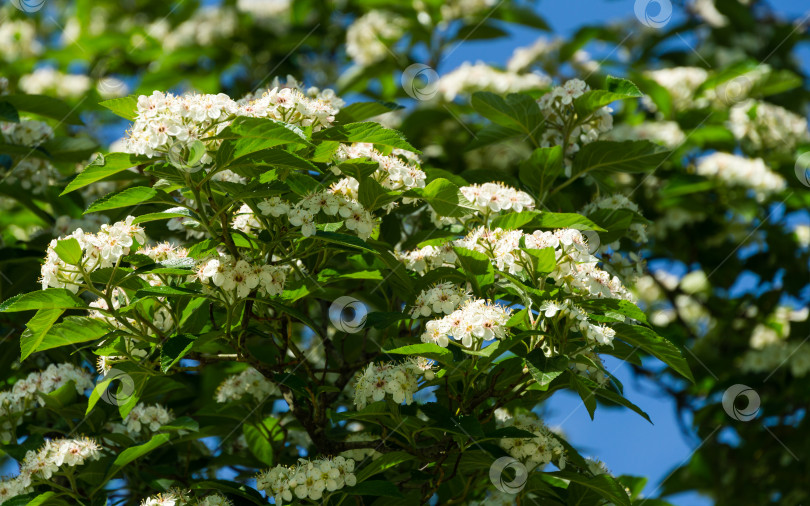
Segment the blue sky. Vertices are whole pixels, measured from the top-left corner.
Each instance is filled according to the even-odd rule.
[[[630,367],[611,357],[607,357],[606,366],[624,385],[626,397],[647,412],[653,420],[654,426],[630,410],[599,407],[592,422],[578,395],[564,391],[552,398],[546,409],[545,419],[550,426],[560,426],[569,439],[584,455],[599,457],[613,473],[645,476],[650,479],[644,492],[651,496],[657,495],[659,485],[667,478],[673,469],[686,462],[700,442],[698,438],[684,434],[676,420],[677,413],[674,402],[647,380],[637,380],[632,374]],[[633,17],[634,0],[558,0],[541,2],[538,11],[547,21],[556,35],[569,36],[583,25],[596,24]],[[520,28],[513,31],[510,40],[468,42],[456,49],[442,64],[438,71],[442,74],[454,69],[464,61],[480,61],[503,66],[515,47],[529,45],[539,37],[548,34],[535,30]],[[800,19],[809,14],[810,4],[793,0],[773,0],[768,2],[776,12],[787,18]],[[693,493],[670,496],[669,501],[678,506],[705,506],[713,504],[711,500]],[[797,51],[805,69],[810,68],[810,45],[806,43]],[[679,13],[676,7],[673,17],[677,21]]]

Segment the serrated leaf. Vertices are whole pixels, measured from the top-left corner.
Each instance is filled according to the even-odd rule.
[[[679,348],[671,342],[647,327],[624,324],[616,324],[613,327],[616,332],[615,338],[637,347],[652,355],[671,367],[674,370],[690,381],[694,383],[694,379],[688,364]]]
[[[26,324],[27,329],[22,334],[20,338],[21,360],[25,359],[39,347],[47,333],[63,313],[65,309],[57,308],[50,308],[48,309],[40,309]]]
[[[574,158],[572,172],[574,176],[587,172],[599,171],[636,173],[654,170],[668,158],[670,152],[656,144],[645,140],[620,142],[604,141],[597,141],[584,145]]]
[[[175,364],[180,360],[190,351],[197,336],[186,334],[177,334],[169,337],[161,348],[160,357],[161,367],[161,371],[165,373]]]
[[[335,117],[336,122],[341,123],[346,123],[359,122],[369,118],[381,115],[396,110],[404,108],[398,104],[387,102],[357,102],[343,107]]]
[[[540,386],[544,387],[568,369],[568,359],[562,356],[556,357],[546,357],[542,350],[536,349],[527,355],[526,362],[530,373],[534,379]]]
[[[509,94],[505,98],[490,92],[477,92],[472,95],[471,106],[477,112],[494,123],[506,128],[519,131],[529,137],[533,137],[543,120],[538,104],[531,96],[524,94]]]
[[[102,101],[98,104],[108,109],[118,116],[131,121],[135,121],[137,114],[137,105],[138,97],[135,95],[129,95],[129,96],[117,98]]]
[[[421,153],[408,143],[400,132],[395,130],[385,128],[378,123],[370,122],[361,122],[337,126],[321,130],[313,134],[313,139],[324,141],[357,142],[362,142],[394,148],[402,149],[417,153]]]
[[[148,158],[125,153],[112,153],[105,155],[100,155],[92,162],[67,185],[61,195],[66,194],[95,182],[100,181],[110,176],[149,161]]]
[[[421,356],[445,364],[452,363],[452,352],[448,349],[437,345],[433,343],[421,343],[419,344],[409,345],[389,350],[385,350],[384,353],[389,354],[394,354],[412,356]]]
[[[58,257],[66,263],[70,265],[80,265],[83,254],[81,246],[76,238],[70,238],[58,240],[56,246],[53,248]]]
[[[160,193],[156,189],[144,186],[137,186],[104,196],[93,202],[84,213],[85,214],[124,207],[127,207],[146,202],[156,197]]]
[[[464,269],[464,273],[473,285],[473,289],[476,294],[480,296],[484,296],[484,290],[494,282],[494,268],[492,263],[486,255],[480,252],[460,247],[453,247],[457,256],[459,265]]]
[[[550,183],[563,173],[563,158],[562,149],[559,145],[553,147],[539,148],[534,150],[529,158],[520,165],[519,173],[520,181],[539,196],[542,196],[550,186]]]
[[[8,299],[0,305],[0,312],[14,312],[31,310],[50,309],[55,308],[60,309],[81,308],[86,307],[85,303],[72,292],[66,289],[60,288],[49,288],[47,289],[18,295]]]
[[[466,199],[461,193],[458,186],[443,178],[439,178],[430,182],[421,192],[421,197],[428,202],[428,203],[439,216],[452,217],[459,217],[474,213],[477,208]]]
[[[110,328],[106,325],[98,320],[91,318],[80,316],[70,316],[63,319],[63,321],[52,326],[39,341],[38,345],[33,351],[41,351],[84,342],[93,341],[99,339],[110,332]]]

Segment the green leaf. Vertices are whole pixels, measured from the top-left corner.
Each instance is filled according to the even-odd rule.
[[[505,98],[490,92],[477,92],[472,95],[471,105],[475,111],[496,124],[506,128],[519,131],[529,137],[533,137],[539,126],[544,121],[538,105],[534,98],[525,94],[509,94]]]
[[[107,482],[119,471],[128,464],[168,442],[170,438],[170,434],[156,434],[146,443],[126,449],[119,454],[113,462],[103,483]]]
[[[387,147],[402,149],[417,153],[420,153],[404,139],[403,135],[398,131],[385,128],[378,123],[370,122],[360,122],[337,126],[321,130],[313,134],[312,138],[315,140],[349,142],[364,142]]]
[[[20,120],[18,111],[13,105],[5,101],[0,101],[0,121],[14,123],[19,123]]]
[[[555,229],[560,228],[571,228],[579,230],[592,230],[600,232],[605,232],[605,230],[586,217],[576,213],[564,213],[542,212],[539,217],[532,223],[541,228]]]
[[[648,328],[641,326],[634,326],[626,324],[617,324],[612,327],[616,330],[615,338],[637,347],[652,355],[662,361],[684,377],[694,383],[694,379],[688,364],[684,358],[679,348],[671,342]]]
[[[282,433],[278,426],[278,420],[274,418],[270,417],[261,422],[262,427],[249,423],[245,423],[242,427],[247,443],[248,447],[253,455],[259,460],[265,464],[270,466],[274,465],[274,453],[272,445],[268,438],[267,433],[274,440],[281,440]]]
[[[393,191],[389,191],[382,187],[378,182],[371,178],[366,178],[360,181],[358,193],[358,200],[367,210],[372,211],[376,210],[394,201],[400,196],[400,192]]]
[[[15,95],[6,95],[2,96],[2,101],[10,104],[18,111],[27,112],[54,119],[66,123],[74,125],[82,125],[83,123],[77,111],[77,107],[72,107],[66,103],[58,99],[52,97],[41,95],[32,95],[19,94]]]
[[[544,387],[560,375],[567,370],[568,360],[565,356],[551,357],[546,357],[542,350],[536,349],[527,355],[526,360],[526,364],[532,376],[539,386]]]
[[[358,471],[356,471],[357,482],[360,483],[375,475],[400,464],[414,459],[414,455],[401,451],[393,451],[395,452],[385,453],[380,457],[370,462]]]
[[[523,248],[520,249],[532,258],[534,267],[534,272],[547,274],[552,272],[556,266],[556,259],[555,250],[550,247],[541,249]]]
[[[153,188],[144,186],[136,186],[125,190],[107,195],[98,199],[92,203],[84,213],[84,214],[113,209],[132,206],[149,201],[158,195],[159,191]]]
[[[0,312],[15,312],[31,310],[48,309],[56,308],[58,309],[83,308],[87,305],[72,292],[66,289],[60,288],[49,288],[47,289],[18,295],[8,299],[0,305]]]
[[[184,217],[196,219],[188,209],[181,207],[174,207],[161,212],[151,213],[138,216],[132,221],[132,224],[137,224],[178,217]]]
[[[186,334],[180,334],[169,337],[165,344],[161,348],[160,358],[161,366],[161,370],[164,374],[190,351],[197,336]]]
[[[98,104],[108,109],[117,115],[128,120],[133,121],[136,119],[137,113],[137,103],[138,97],[135,95],[128,95],[130,96],[117,98],[102,101]]]
[[[80,316],[70,316],[63,319],[63,321],[52,326],[41,339],[34,351],[41,351],[84,342],[97,340],[110,332],[108,326],[96,319]]]
[[[21,360],[25,359],[39,347],[48,332],[63,313],[65,309],[59,308],[50,308],[48,309],[40,309],[26,324],[27,329],[22,334],[20,338]]]
[[[220,134],[215,138],[232,140],[228,143],[232,148],[231,155],[233,159],[237,159],[245,155],[276,146],[288,144],[310,145],[309,141],[300,130],[284,123],[269,119],[242,117],[238,117]]]
[[[228,163],[225,168],[233,170],[258,167],[271,167],[285,169],[311,171],[318,171],[317,167],[310,162],[300,157],[281,148],[271,148],[269,149],[263,149],[237,158]]]
[[[346,234],[318,230],[313,238],[337,244],[354,249],[376,253],[376,250],[374,249],[364,241],[358,237]]]
[[[608,401],[628,408],[640,415],[652,424],[652,422],[648,414],[636,405],[620,394],[604,388],[598,388],[593,391],[596,397],[604,399]]]
[[[592,420],[594,419],[595,410],[597,405],[595,395],[586,382],[577,374],[572,371],[568,371],[570,375],[568,375],[570,383],[574,388],[581,398]]]
[[[561,146],[548,147],[535,149],[529,159],[521,163],[519,171],[519,175],[521,182],[538,196],[542,196],[554,180],[563,173],[563,155]]]
[[[365,158],[347,160],[334,166],[336,168],[345,175],[355,178],[358,182],[362,182],[379,169],[379,163]]]
[[[634,141],[615,142],[607,141],[597,141],[584,145],[574,158],[572,173],[575,176],[586,172],[597,171],[634,173],[654,170],[668,158],[670,152],[658,145],[646,140]]]
[[[591,478],[571,471],[559,471],[555,472],[544,473],[549,476],[566,480],[586,487],[595,491],[602,497],[619,506],[631,506],[630,500],[623,486],[614,478],[607,474],[602,474]]]
[[[645,313],[637,306],[633,303],[625,300],[615,299],[592,299],[583,301],[579,305],[584,309],[591,311],[612,312],[620,314],[638,321],[649,326]]]
[[[491,229],[500,228],[506,230],[510,230],[519,229],[539,218],[540,213],[536,211],[522,211],[520,212],[511,212],[499,215],[493,218],[490,225]]]
[[[386,102],[358,102],[349,105],[341,109],[335,117],[336,122],[343,124],[362,121],[366,119],[390,112],[394,110],[402,109],[403,107],[397,104]]]
[[[452,217],[459,217],[474,213],[477,208],[466,199],[461,193],[458,186],[443,178],[439,178],[432,181],[422,190],[421,195],[439,216]]]
[[[398,487],[389,481],[377,480],[371,480],[356,484],[354,487],[345,488],[344,491],[350,495],[363,496],[401,497],[402,495]]]
[[[458,260],[459,265],[463,268],[465,274],[473,285],[473,289],[476,294],[480,296],[484,296],[484,290],[494,282],[494,268],[492,263],[486,255],[480,252],[460,247],[454,247]]]
[[[411,356],[421,356],[445,364],[452,364],[453,360],[453,355],[450,350],[437,345],[433,343],[423,343],[419,344],[409,345],[389,350],[382,351],[383,353],[390,354],[395,354]]]
[[[62,261],[70,265],[79,265],[82,259],[83,253],[82,249],[77,239],[70,237],[72,238],[62,239],[57,241],[57,245],[54,247],[54,251]]]
[[[574,107],[580,121],[583,120],[593,112],[602,107],[606,106],[615,101],[630,98],[637,98],[643,95],[635,84],[628,80],[611,76],[607,77],[607,86],[608,90],[591,90],[587,91],[574,100]]]
[[[238,496],[257,505],[264,506],[268,503],[256,490],[243,484],[222,480],[206,480],[199,482],[193,483],[189,486],[193,490],[216,490],[228,494]]]
[[[148,158],[125,153],[111,153],[106,155],[99,154],[90,164],[69,183],[61,194],[64,195],[78,189],[138,165],[149,162]]]

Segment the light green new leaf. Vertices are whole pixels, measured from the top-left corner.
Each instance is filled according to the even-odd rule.
[[[133,121],[136,119],[137,111],[137,95],[129,95],[129,96],[101,101],[99,104],[108,109],[117,115],[128,120]]]
[[[385,128],[378,123],[370,122],[359,122],[328,128],[315,133],[312,136],[314,140],[329,141],[352,142],[364,142],[387,147],[403,149],[417,153],[421,153],[407,142],[400,131]]]
[[[461,193],[458,186],[443,178],[439,178],[432,181],[421,191],[421,195],[439,216],[452,217],[459,217],[474,213],[476,209]]]
[[[79,316],[71,316],[65,318],[61,323],[53,325],[40,340],[38,345],[33,351],[41,351],[84,342],[97,340],[110,332],[110,330],[107,326],[96,319]]]
[[[27,329],[22,334],[20,338],[21,360],[25,359],[39,347],[47,333],[63,313],[65,309],[59,308],[50,308],[48,309],[40,309],[26,324]]]
[[[0,312],[14,312],[55,308],[59,309],[80,308],[86,307],[86,305],[82,300],[69,290],[62,288],[49,288],[47,289],[18,295],[8,299],[0,305]]]
[[[80,265],[83,254],[82,249],[77,239],[70,237],[72,238],[62,239],[57,241],[57,245],[54,247],[54,251],[62,261],[70,265]]]
[[[93,202],[84,213],[85,214],[101,211],[120,208],[127,207],[146,202],[156,197],[160,193],[164,193],[153,188],[144,186],[136,186],[125,190],[107,195],[100,198]]]
[[[147,163],[149,159],[145,157],[124,153],[111,153],[106,155],[100,155],[95,159],[80,173],[69,183],[61,194],[64,195],[98,181],[143,163]]]

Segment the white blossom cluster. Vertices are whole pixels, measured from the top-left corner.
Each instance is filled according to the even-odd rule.
[[[581,214],[588,216],[598,210],[603,209],[616,210],[625,209],[641,214],[638,205],[622,194],[613,194],[595,200],[582,208]],[[628,228],[628,238],[639,243],[647,243],[648,239],[646,227],[643,223],[632,223]],[[619,244],[618,240],[608,245],[602,245],[600,249],[608,247],[618,250]]]
[[[467,348],[479,348],[484,341],[496,339],[505,339],[507,332],[506,324],[509,319],[510,309],[483,299],[473,299],[465,302],[462,306],[451,313],[441,318],[428,321],[420,340],[425,343],[433,343],[446,348],[451,337]]]
[[[528,249],[543,249],[549,247],[555,249],[556,265],[550,276],[569,293],[576,293],[589,298],[615,298],[633,301],[633,296],[622,284],[621,280],[597,266],[598,259],[589,252],[587,240],[580,231],[573,229],[560,229],[553,232],[537,231],[531,234],[526,234],[519,230],[489,229],[482,227],[472,231],[463,239],[455,241],[456,245],[477,251],[486,255],[490,258],[497,269],[524,278],[528,275],[526,268],[528,257],[521,249],[521,239]]]
[[[277,506],[292,502],[294,497],[300,500],[307,499],[314,501],[322,500],[324,494],[342,489],[344,486],[353,487],[357,481],[354,473],[355,461],[341,456],[332,458],[310,459],[299,459],[299,464],[293,467],[277,466],[257,476],[257,490],[266,491],[269,496],[273,496]]]
[[[113,433],[122,433],[132,437],[139,435],[147,430],[153,432],[159,430],[161,426],[165,425],[174,420],[173,414],[167,409],[159,404],[149,405],[142,403],[138,403],[128,414],[123,420],[122,424],[115,424],[112,428]]]
[[[0,425],[0,441],[9,441],[12,437],[12,423],[10,418],[17,418],[16,425],[22,424],[21,414],[36,404],[44,405],[43,401],[37,397],[37,393],[50,394],[73,380],[78,395],[82,395],[85,390],[94,387],[91,375],[83,369],[66,362],[60,364],[51,364],[43,371],[30,373],[26,378],[19,380],[8,390],[0,391],[0,417],[3,421]]]
[[[438,246],[429,245],[416,250],[405,252],[397,252],[396,254],[399,259],[405,263],[407,269],[422,274],[442,266],[448,265],[453,266],[457,260],[457,257],[451,241]]]
[[[331,124],[338,109],[324,100],[307,98],[298,88],[285,87],[270,89],[259,98],[248,98],[236,102],[224,94],[211,95],[195,94],[177,95],[155,91],[149,96],[141,95],[137,102],[136,119],[129,132],[125,146],[126,152],[152,157],[167,154],[175,142],[187,143],[196,140],[202,140],[220,133],[236,116],[243,116],[276,120],[294,127],[312,127],[316,131]],[[207,152],[199,162],[204,165],[213,161]]]
[[[259,99],[265,94],[275,89],[279,89],[290,88],[299,92],[312,100],[322,101],[337,110],[342,109],[346,102],[336,94],[334,90],[330,88],[306,87],[292,75],[287,75],[286,80],[282,82],[278,76],[274,77],[267,89],[257,91],[246,95],[238,102],[245,103]]]
[[[534,200],[529,194],[506,185],[502,183],[485,183],[481,185],[475,184],[467,186],[461,187],[460,191],[467,200],[478,208],[479,212],[484,213],[495,213],[505,211],[521,212],[525,209],[530,210],[534,208],[535,204]]]
[[[32,148],[28,154],[13,160],[13,167],[5,176],[5,182],[12,184],[19,181],[21,187],[34,193],[43,193],[55,180],[60,175],[52,164],[33,149],[54,138],[54,131],[50,125],[41,121],[22,118],[18,123],[0,122],[1,139],[8,143]]]
[[[428,289],[422,290],[415,300],[414,305],[411,311],[411,316],[415,318],[422,317],[426,317],[436,314],[450,314],[458,308],[462,303],[469,298],[465,289],[450,282],[443,283],[438,283]]]
[[[58,439],[48,440],[38,451],[28,451],[20,466],[20,474],[16,477],[0,481],[0,505],[10,499],[31,491],[30,487],[34,479],[48,480],[63,467],[71,467],[82,465],[87,461],[95,461],[101,457],[100,447],[94,440],[87,438],[79,439]]]
[[[563,39],[559,37],[551,40],[544,37],[540,37],[530,46],[516,48],[507,63],[507,70],[514,72],[522,71],[528,68],[536,62],[544,60],[558,50],[563,44]]]
[[[167,18],[162,18],[151,23],[144,28],[144,32],[160,43],[165,50],[172,51],[182,47],[195,46],[208,46],[219,40],[230,38],[235,32],[238,26],[238,21],[236,13],[233,9],[210,5],[196,10],[189,18],[174,28]],[[144,43],[142,34],[133,35],[131,43],[135,50]]]
[[[83,74],[65,74],[51,67],[40,67],[30,74],[23,75],[19,80],[19,86],[22,91],[29,94],[49,94],[57,96],[61,98],[73,98],[82,96],[90,90],[92,86],[92,80],[87,76]]]
[[[697,98],[696,91],[708,78],[708,72],[704,69],[697,67],[674,67],[644,72],[645,76],[653,80],[668,91],[672,99],[672,105],[677,110],[684,110],[694,108],[699,108],[708,105],[708,101],[704,98]]]
[[[436,83],[437,89],[445,101],[451,102],[461,95],[468,95],[478,91],[488,91],[499,94],[515,93],[532,90],[538,90],[546,88],[552,83],[548,76],[535,73],[526,73],[522,74],[510,71],[503,71],[481,62],[474,63],[464,62],[461,66],[441,77]]]
[[[236,5],[237,10],[251,14],[257,20],[264,24],[268,24],[273,27],[283,28],[282,23],[288,18],[292,0],[237,0]]]
[[[619,141],[630,140],[647,140],[661,144],[670,149],[676,148],[683,144],[686,140],[686,135],[681,129],[678,123],[673,121],[646,121],[637,125],[631,125],[624,123],[617,126],[602,137],[607,140]]]
[[[503,409],[498,409],[496,413],[496,420],[499,428],[512,427],[536,434],[534,438],[506,438],[500,439],[499,444],[509,455],[519,460],[527,467],[528,471],[543,467],[551,462],[563,470],[566,461],[565,450],[563,446],[548,427],[533,413],[511,415]]]
[[[363,409],[370,403],[383,400],[387,394],[391,396],[395,403],[400,404],[404,402],[410,405],[413,401],[413,395],[418,389],[418,379],[420,375],[424,375],[425,379],[429,381],[433,379],[434,375],[429,361],[423,358],[408,357],[405,361],[398,363],[393,362],[369,364],[356,380],[354,401],[358,409]]]
[[[336,192],[333,188],[309,194],[293,205],[279,197],[274,197],[261,201],[257,205],[262,214],[277,217],[285,214],[290,224],[301,229],[301,233],[306,237],[316,235],[316,218],[321,211],[326,216],[343,217],[343,226],[363,239],[369,239],[376,224],[376,220],[371,213],[355,200],[341,193]],[[260,223],[247,206],[243,206],[238,212],[234,223],[234,227],[246,232],[250,231]]]
[[[84,215],[80,218],[73,218],[67,215],[62,215],[56,218],[53,228],[53,235],[58,236],[65,236],[80,228],[86,230],[100,228],[101,224],[109,224],[109,218],[102,214],[93,213],[95,214]]]
[[[217,389],[215,399],[219,403],[223,403],[238,400],[247,395],[252,396],[255,400],[260,402],[271,396],[280,394],[280,391],[276,385],[265,377],[258,371],[251,367],[249,367],[242,372],[230,376],[221,383]]]
[[[112,267],[137,244],[145,244],[145,236],[143,228],[138,225],[133,225],[134,216],[129,216],[123,221],[119,221],[112,225],[102,224],[98,233],[94,234],[78,229],[68,236],[52,240],[48,246],[45,262],[41,269],[41,282],[43,291],[49,287],[65,288],[76,293],[83,282],[82,270],[87,274],[101,268]],[[59,240],[75,238],[83,252],[81,267],[67,264],[58,255],[54,249]]]
[[[804,377],[810,370],[810,344],[781,341],[767,345],[759,349],[748,350],[741,359],[741,367],[744,372],[765,373],[770,373],[786,364],[794,377]]]
[[[555,301],[546,301],[539,308],[541,313],[545,318],[541,324],[541,329],[546,330],[547,326],[547,320],[557,318],[567,318],[571,326],[581,332],[590,343],[600,345],[611,345],[612,341],[615,336],[615,330],[604,324],[598,325],[590,323],[588,319],[588,313],[568,299],[561,302]],[[549,350],[550,354],[554,354],[554,350]]]
[[[346,53],[356,64],[365,67],[378,62],[386,58],[390,51],[389,46],[397,42],[404,32],[406,27],[406,20],[395,14],[380,10],[372,10],[357,18],[348,28],[346,34]]]
[[[569,368],[576,374],[586,377],[594,382],[599,386],[605,388],[608,384],[610,379],[604,370],[604,364],[601,358],[598,354],[590,350],[581,350],[573,355]],[[582,357],[578,361],[574,360],[578,357]]]
[[[566,156],[566,176],[570,177],[570,156],[579,151],[581,146],[597,140],[601,134],[611,130],[613,124],[612,109],[607,106],[601,107],[585,118],[576,117],[576,122],[571,129],[572,119],[577,115],[572,102],[591,88],[584,81],[577,79],[571,79],[542,96],[538,102],[547,127],[541,138],[541,147],[549,147],[563,145]]]
[[[732,186],[739,186],[751,189],[759,202],[763,201],[773,194],[783,191],[787,185],[785,179],[777,173],[772,171],[761,158],[751,159],[728,153],[716,152],[699,158],[696,162],[695,170],[697,174],[711,178],[715,178]]]
[[[46,123],[41,121],[26,119],[22,119],[17,123],[10,123],[4,122],[0,123],[0,130],[8,143],[31,147],[38,147],[43,143],[54,138],[54,130]]]
[[[781,107],[761,101],[747,100],[733,106],[729,113],[729,129],[738,140],[742,140],[744,144],[755,150],[773,150],[791,155],[798,143],[807,142],[810,138],[806,119]]]
[[[373,448],[356,448],[342,452],[341,451],[341,456],[362,463],[367,459],[375,460],[384,455]],[[363,432],[356,432],[349,434],[346,438],[345,442],[362,442],[379,441],[379,437],[369,433]]]
[[[169,490],[171,491],[146,498],[142,501],[140,506],[230,506],[232,503],[226,498],[219,494],[209,495],[203,498],[191,498],[189,491],[173,490]]]
[[[207,291],[213,294],[223,294],[228,302],[233,302],[247,297],[253,290],[258,290],[259,295],[277,296],[282,293],[288,271],[287,267],[262,264],[252,264],[242,259],[236,259],[230,255],[222,254],[218,256],[205,259],[197,266],[196,275]]]
[[[0,26],[0,58],[6,61],[16,61],[20,59],[38,55],[42,50],[42,45],[37,39],[37,29],[33,22],[25,20],[14,20],[7,17]]]
[[[419,157],[414,153],[400,149],[394,149],[390,155],[384,155],[374,148],[372,144],[366,143],[357,143],[350,145],[340,145],[334,157],[339,162],[360,158],[366,158],[378,164],[378,168],[371,176],[385,188],[392,190],[405,190],[425,187],[426,174],[421,170]],[[336,174],[341,174],[340,165],[332,165],[332,171]]]
[[[496,0],[446,0],[441,3],[440,12],[443,23],[456,19],[469,19],[482,12],[496,5]],[[421,1],[417,0],[415,7],[420,10]]]

